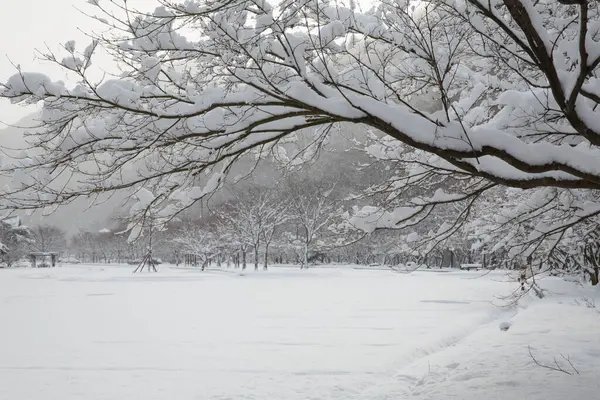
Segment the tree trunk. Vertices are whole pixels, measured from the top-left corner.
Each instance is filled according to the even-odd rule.
[[[264,257],[263,270],[265,270],[265,272],[268,268],[268,255],[269,243],[267,242],[265,242]]]
[[[590,273],[590,277],[591,285],[594,286],[598,285],[600,278],[600,268],[598,267],[594,267],[593,270],[594,271]]]
[[[441,267],[444,268],[453,268],[454,266],[454,253],[452,250],[448,249],[444,249],[442,252],[442,256]]]
[[[254,247],[254,263],[255,271],[259,270],[258,269],[259,263],[259,247],[260,246],[256,245]]]
[[[246,249],[244,247],[242,250],[242,269],[245,270],[247,265]]]
[[[302,267],[308,269],[308,244],[305,244],[303,253],[303,259],[301,268],[302,270]]]

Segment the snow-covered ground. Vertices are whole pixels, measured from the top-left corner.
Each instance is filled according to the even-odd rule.
[[[131,274],[131,266],[107,267],[81,265],[50,269],[0,269],[0,399],[21,400],[178,399],[263,399],[483,399],[593,399],[600,393],[600,312],[588,306],[595,300],[600,311],[600,291],[551,278],[542,283],[553,291],[543,301],[529,297],[520,306],[510,307],[500,298],[516,288],[501,271],[481,277],[479,272],[417,272],[405,275],[386,271],[317,268],[306,271],[284,268],[241,274],[237,270],[201,271],[162,267],[159,273]],[[554,357],[573,376],[536,366],[529,355],[528,345],[539,362],[554,365]],[[581,375],[577,375],[560,354],[569,358]]]

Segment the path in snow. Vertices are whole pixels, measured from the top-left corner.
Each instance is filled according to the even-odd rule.
[[[131,267],[107,267],[80,266],[41,270],[0,270],[0,399],[117,399],[128,398],[161,399],[334,399],[395,398],[402,393],[435,399],[436,392],[422,387],[444,387],[450,376],[452,382],[473,382],[455,377],[473,372],[459,355],[466,353],[483,354],[475,345],[487,345],[484,340],[472,338],[485,331],[507,335],[519,329],[516,323],[507,333],[498,330],[498,321],[512,317],[514,311],[500,309],[492,304],[496,296],[513,288],[499,272],[475,280],[476,273],[451,273],[420,272],[406,275],[383,271],[366,271],[331,269],[282,269],[241,275],[235,270],[206,271],[162,269],[158,274],[131,274]],[[444,369],[422,370],[425,364],[447,358]],[[450,350],[464,348],[458,355],[446,355]]]
[[[519,307],[502,310],[500,318],[482,325],[450,345],[406,364],[386,380],[382,380],[362,393],[362,398],[380,400],[409,398],[435,400],[457,399],[466,400],[501,400],[518,398],[540,400],[587,400],[598,397],[600,390],[600,347],[598,336],[600,329],[600,304],[600,289],[587,286],[580,287],[557,278],[547,278],[537,282],[548,290],[546,299],[540,300],[531,295],[521,299]],[[554,367],[558,365],[571,375],[536,366],[529,353],[529,349],[541,364]]]

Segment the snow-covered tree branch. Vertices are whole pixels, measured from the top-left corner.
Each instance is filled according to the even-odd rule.
[[[153,12],[141,12],[117,1],[93,1],[97,18],[107,29],[82,50],[72,42],[64,44],[64,54],[47,54],[48,59],[62,66],[73,77],[74,85],[56,81],[42,74],[19,71],[0,87],[0,95],[17,103],[44,102],[40,132],[29,135],[32,152],[4,162],[3,171],[14,178],[6,197],[7,207],[36,208],[65,203],[82,196],[151,187],[158,218],[166,220],[221,187],[234,165],[248,153],[280,155],[283,139],[300,130],[316,130],[320,139],[332,124],[359,124],[384,136],[385,149],[376,156],[398,161],[398,176],[404,186],[414,188],[421,184],[444,191],[418,191],[409,208],[399,207],[389,211],[374,209],[374,217],[359,215],[365,228],[414,226],[433,214],[433,210],[457,205],[447,229],[435,233],[448,237],[473,216],[472,207],[494,196],[498,187],[526,189],[515,198],[532,199],[531,207],[540,211],[533,226],[523,228],[529,210],[506,211],[507,220],[520,221],[521,236],[507,232],[510,238],[527,237],[520,250],[530,255],[544,243],[557,242],[567,230],[581,223],[594,223],[600,211],[597,193],[600,188],[600,122],[598,76],[600,61],[600,11],[598,3],[584,0],[575,3],[546,0],[433,0],[429,1],[377,0],[365,11],[351,2],[313,0],[270,2],[259,0],[189,0],[181,3],[164,0]],[[94,57],[99,48],[112,54],[122,73],[99,81],[91,78]],[[503,229],[498,225],[484,234],[489,238]]]

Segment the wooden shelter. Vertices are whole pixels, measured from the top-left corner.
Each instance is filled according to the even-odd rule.
[[[28,255],[30,260],[32,268],[41,267],[56,267],[60,254],[57,252],[33,252]]]
[[[194,266],[198,266],[199,262],[201,259],[201,257],[199,255],[191,253],[186,253],[188,254],[184,254],[184,265],[188,266],[190,265]]]

